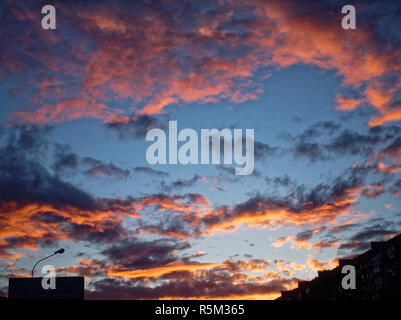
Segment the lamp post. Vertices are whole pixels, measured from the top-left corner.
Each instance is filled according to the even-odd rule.
[[[62,248],[56,251],[52,254],[43,258],[36,262],[32,269],[31,274],[31,278],[33,278],[34,274],[34,270],[37,264],[44,260],[49,258],[57,254],[60,254],[64,253],[65,250]]]

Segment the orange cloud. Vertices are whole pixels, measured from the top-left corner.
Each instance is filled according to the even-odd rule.
[[[192,263],[192,264],[180,262],[172,262],[164,266],[152,268],[145,269],[131,270],[120,270],[118,267],[110,269],[107,271],[108,276],[120,277],[129,278],[141,278],[143,277],[148,278],[152,278],[159,277],[166,274],[173,272],[182,271],[194,271],[208,269],[221,266],[221,264],[211,263]]]
[[[388,166],[381,162],[379,162],[377,166],[377,169],[382,172],[385,173],[394,173],[401,172],[401,165],[397,166],[391,166],[393,167]]]
[[[170,211],[176,213],[199,214],[204,214],[212,212],[213,208],[211,204],[207,198],[201,195],[197,195],[193,194],[188,197],[178,196],[154,195],[149,197],[145,197],[139,200],[137,204],[138,211],[146,207],[150,207],[155,206],[155,211]]]
[[[397,106],[395,109],[387,111],[382,115],[378,116],[373,116],[369,123],[370,126],[379,126],[385,123],[390,122],[401,120],[401,106]]]
[[[277,240],[271,245],[274,247],[280,247],[284,245],[286,243],[292,243],[292,244],[291,248],[296,249],[318,249],[332,247],[339,246],[340,242],[338,241],[334,241],[330,242],[320,241],[313,243],[303,239],[299,239],[294,235],[290,235],[288,236]],[[336,240],[340,240],[342,239],[338,239]]]
[[[39,124],[53,122],[61,122],[74,120],[82,118],[94,118],[108,120],[115,119],[116,115],[122,112],[122,110],[108,108],[105,104],[96,102],[92,103],[83,99],[75,98],[70,98],[59,101],[56,105],[45,103],[39,108],[36,110],[31,112],[19,111],[12,113],[9,118],[11,121],[32,123]]]
[[[115,101],[125,103],[139,115],[164,113],[168,105],[184,103],[205,103],[226,100],[237,103],[258,98],[262,94],[261,80],[254,75],[267,66],[279,69],[299,64],[317,67],[326,70],[334,70],[343,80],[343,84],[360,91],[360,98],[349,98],[337,95],[335,107],[340,110],[352,110],[368,104],[377,109],[380,115],[374,116],[368,124],[373,126],[401,119],[400,107],[391,107],[400,86],[400,66],[397,62],[400,52],[391,47],[378,49],[378,40],[375,31],[361,25],[356,32],[347,32],[338,28],[339,14],[322,10],[322,19],[296,14],[297,3],[276,1],[265,2],[254,0],[245,6],[235,0],[224,3],[230,10],[224,13],[218,11],[199,14],[194,18],[196,27],[187,31],[177,19],[163,11],[157,12],[148,7],[141,7],[134,19],[128,19],[124,14],[126,8],[114,7],[107,11],[95,5],[77,14],[72,4],[65,12],[73,23],[72,27],[79,31],[80,37],[72,44],[66,39],[46,39],[49,50],[39,54],[34,42],[25,49],[30,58],[34,54],[41,73],[31,84],[40,88],[29,101],[29,111],[26,107],[11,114],[10,121],[39,123],[69,121],[84,117],[110,121],[128,111],[110,107]],[[232,23],[233,12],[248,12],[253,19],[236,23],[245,34],[225,31],[223,26]],[[26,65],[23,60],[24,56],[19,55],[14,65],[21,65],[19,71],[40,72],[34,69],[35,64]],[[16,18],[34,23],[27,12],[18,7]],[[384,79],[389,75],[396,75],[395,85],[389,89]],[[84,41],[91,41],[93,52],[85,50]],[[68,53],[60,57],[56,53],[59,45]],[[74,80],[67,81],[61,76],[68,76]],[[226,52],[217,48],[227,48]],[[7,69],[11,73],[18,70]]]
[[[359,105],[365,100],[361,99],[356,99],[344,97],[337,95],[336,100],[336,104],[334,107],[335,109],[340,110],[350,111],[354,110],[359,107]]]
[[[338,216],[346,214],[352,205],[356,203],[360,192],[359,188],[346,190],[343,196],[335,196],[333,200],[317,205],[313,203],[305,203],[296,209],[289,206],[274,203],[273,201],[263,200],[257,201],[254,198],[254,203],[247,208],[246,203],[238,206],[231,210],[225,208],[221,208],[210,214],[201,219],[207,226],[207,230],[210,232],[218,230],[233,230],[242,225],[246,225],[250,227],[268,227],[273,228],[285,225],[293,225],[297,226],[309,224],[309,225],[326,223],[334,223]]]
[[[325,261],[322,262],[312,258],[310,258],[307,260],[307,264],[310,269],[317,271],[321,270],[325,270],[332,269],[338,266],[338,258],[336,258]]]

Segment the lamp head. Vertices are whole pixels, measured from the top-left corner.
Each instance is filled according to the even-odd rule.
[[[64,253],[65,250],[62,248],[58,250],[53,254],[60,254]]]

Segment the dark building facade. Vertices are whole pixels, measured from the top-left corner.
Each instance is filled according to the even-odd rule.
[[[37,277],[33,278],[9,278],[9,299],[61,299],[84,300],[84,277],[55,277],[56,289],[48,289],[46,290],[42,288],[42,277]]]
[[[351,259],[339,259],[339,266],[331,270],[318,271],[318,276],[314,279],[310,281],[298,281],[298,288],[288,291],[282,291],[279,300],[394,300],[401,300],[401,234],[389,240],[382,242],[371,242],[371,249],[364,253]],[[344,265],[350,265],[355,267],[356,275],[356,289],[343,289],[341,282],[346,275],[341,272]]]

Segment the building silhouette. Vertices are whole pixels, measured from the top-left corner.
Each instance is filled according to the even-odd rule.
[[[55,277],[56,289],[42,289],[42,277],[35,277],[33,278],[9,278],[9,293],[8,298],[16,300],[23,299],[32,299],[36,300],[45,299],[59,299],[80,300],[84,300],[84,277]]]
[[[281,296],[277,300],[401,300],[401,234],[389,240],[381,242],[371,242],[371,249],[362,254],[350,259],[339,259],[339,266],[331,270],[318,271],[318,276],[314,279],[310,281],[298,281],[298,288],[288,291],[281,292]],[[340,272],[345,265],[350,265],[355,267],[356,273],[356,289],[343,289],[341,282],[346,275]]]

